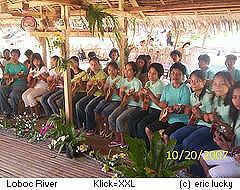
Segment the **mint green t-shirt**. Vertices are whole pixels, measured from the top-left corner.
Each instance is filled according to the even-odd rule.
[[[194,106],[200,103],[202,104],[199,107],[201,111],[204,115],[204,113],[210,113],[207,111],[211,110],[212,104],[211,106],[211,101],[212,95],[208,90],[200,100],[199,101],[199,97],[198,97],[195,92],[191,94],[190,98],[190,102],[191,106]],[[204,120],[198,120],[197,125],[205,125],[203,126],[211,127],[211,124],[208,123],[203,121]]]
[[[215,75],[213,71],[208,68],[208,69],[202,71],[206,74],[205,75],[206,79],[212,80],[213,79]]]
[[[236,69],[234,69],[230,72],[232,76],[235,81],[240,81],[240,70]]]
[[[231,122],[229,117],[229,113],[230,105],[224,105],[224,101],[219,97],[214,97],[213,103],[211,100],[212,108],[211,106],[211,110],[207,110],[207,113],[211,113],[212,112],[216,109],[216,112],[217,114],[225,123],[230,124]]]
[[[26,66],[24,64],[20,63],[17,64],[9,63],[7,64],[6,64],[4,72],[4,74],[10,74],[12,75],[17,74],[23,71],[25,76],[27,76],[28,70]],[[12,85],[15,86],[19,86],[20,84],[20,86],[24,85],[22,86],[26,85],[26,79],[16,79]]]
[[[239,116],[235,126],[234,127],[234,131],[236,136],[235,137],[235,144],[234,142],[235,146],[240,146],[240,114]],[[232,126],[233,128],[233,124],[232,122]]]
[[[115,88],[118,89],[120,88],[123,82],[123,80],[121,76],[117,75],[113,80],[110,76],[106,79],[106,83],[108,86],[112,86],[113,83],[118,80],[118,81]],[[121,99],[119,95],[114,93],[113,92],[111,100],[114,101],[120,101]]]
[[[164,86],[164,84],[160,79],[158,80],[154,83],[151,82],[153,81],[147,81],[145,85],[145,88],[149,88],[151,91],[155,96],[160,95],[162,94]],[[154,102],[153,103],[150,99],[149,106],[149,107],[160,110],[162,109],[158,107],[158,104],[157,106]]]
[[[173,106],[178,104],[189,105],[190,103],[190,90],[186,85],[184,82],[179,88],[175,88],[171,85],[173,84],[169,84],[164,87],[163,92],[160,99],[161,103],[163,101],[167,103],[169,107],[170,106]],[[170,124],[177,122],[188,123],[188,115],[184,114],[180,114],[172,113],[169,118],[168,121],[169,125]]]
[[[134,77],[129,83],[128,81],[125,77],[123,80],[123,84],[122,85],[127,87],[126,91],[125,91],[126,93],[130,90],[134,89],[135,92],[137,92],[142,88],[142,84],[140,80],[138,78]],[[138,102],[134,101],[134,100],[131,96],[128,102],[128,105],[131,106],[141,107],[141,103],[140,101]]]

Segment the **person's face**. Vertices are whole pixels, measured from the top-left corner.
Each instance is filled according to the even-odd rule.
[[[96,60],[92,60],[88,63],[90,64],[90,68],[95,74],[100,70],[100,66],[98,62]]]
[[[113,78],[114,77],[117,75],[118,70],[112,66],[110,66],[112,65],[108,66],[108,72],[109,76]]]
[[[200,69],[203,70],[207,69],[208,68],[208,64],[203,60],[199,60],[198,64]]]
[[[111,59],[116,61],[118,58],[118,53],[114,51],[113,51],[111,55]]]
[[[54,68],[57,66],[57,60],[53,58],[51,58],[50,61],[51,67]]]
[[[19,56],[16,52],[12,52],[14,53],[11,53],[11,58],[13,61],[14,62],[18,62]]]
[[[156,82],[159,78],[157,70],[153,67],[151,67],[148,72],[148,77],[149,81]]]
[[[128,63],[125,67],[125,77],[130,79],[134,77],[134,72],[132,66],[129,64]]]
[[[220,97],[224,97],[228,92],[229,91],[229,87],[224,80],[223,77],[219,76],[216,76],[213,81],[212,87],[213,91],[214,93],[215,91],[216,96]]]
[[[232,102],[235,108],[239,111],[240,111],[240,88],[235,88],[237,89],[234,89],[232,97]]]
[[[184,79],[183,73],[178,69],[172,69],[170,76],[171,80],[171,83],[179,84],[183,82],[183,77]]]
[[[171,56],[171,57],[174,63],[175,63],[180,61],[180,57],[178,55],[174,54],[172,55]]]
[[[41,61],[35,58],[33,61],[33,65],[38,68],[39,68],[40,62]]]
[[[235,62],[235,60],[231,59],[227,59],[225,62],[225,64],[227,68],[229,71],[233,70]]]
[[[145,61],[141,59],[140,58],[137,62],[137,64],[139,68],[143,68],[145,64]]]
[[[192,75],[190,79],[190,83],[191,87],[194,92],[199,91],[200,91],[204,88],[206,81],[207,80],[203,80],[199,78],[194,75]]]
[[[5,51],[3,54],[4,58],[8,59],[9,57],[10,59],[10,51]]]

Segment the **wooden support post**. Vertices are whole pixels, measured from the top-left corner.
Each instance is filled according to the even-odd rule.
[[[70,67],[68,66],[66,71],[64,73],[64,90],[65,108],[66,118],[68,122],[73,122],[72,101],[71,84],[71,80]],[[64,18],[66,26],[66,30],[64,32],[65,42],[65,46],[63,49],[62,56],[66,58],[70,57],[69,56],[69,36],[70,32],[69,19],[69,8],[68,6],[65,6],[61,7],[61,14],[62,18]]]
[[[42,57],[45,64],[47,64],[47,53],[46,38],[44,37],[42,38],[40,38],[40,42],[42,49]]]

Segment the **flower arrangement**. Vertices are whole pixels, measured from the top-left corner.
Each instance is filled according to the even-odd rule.
[[[81,133],[77,133],[74,128],[74,125],[71,123],[66,121],[66,117],[64,112],[61,110],[59,115],[54,115],[49,119],[48,123],[52,123],[52,127],[48,127],[46,131],[45,132],[45,136],[52,138],[52,140],[49,146],[50,149],[58,150],[58,154],[59,153],[64,151],[67,155],[68,157],[73,158],[78,156],[78,152],[80,149],[80,144],[85,141],[85,136]]]
[[[43,140],[44,140],[44,136],[42,136],[38,130],[36,128],[37,123],[37,119],[36,115],[29,115],[25,112],[24,111],[23,115],[20,115],[15,118],[16,122],[14,126],[16,130],[16,136],[19,137],[23,138],[27,138],[29,142],[39,142]]]

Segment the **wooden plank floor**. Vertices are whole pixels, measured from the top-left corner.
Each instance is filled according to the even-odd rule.
[[[55,158],[56,153],[48,149],[47,144],[34,144],[28,143],[24,141],[0,132],[0,177],[47,177],[51,178],[56,177],[92,177],[110,177],[114,174],[110,173],[105,174],[105,173],[101,171],[101,167],[99,163],[95,162],[95,161],[84,157],[77,159],[71,159],[67,158],[64,154],[59,155]]]

